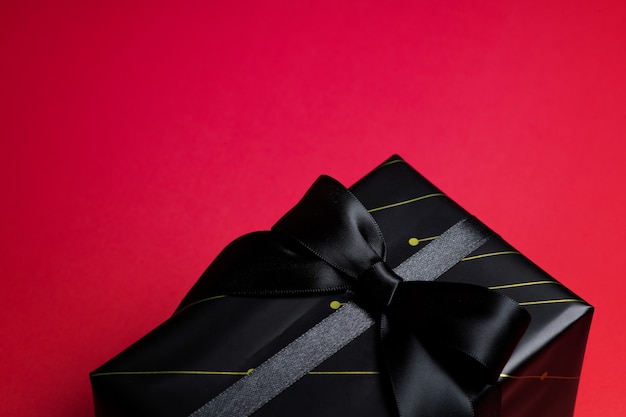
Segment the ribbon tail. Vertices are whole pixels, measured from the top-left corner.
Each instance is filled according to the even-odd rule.
[[[528,323],[528,314],[512,300],[479,286],[456,283],[414,281],[400,283],[389,308],[383,315],[381,321],[381,341],[396,401],[399,416],[439,417],[443,416],[470,417],[475,416],[474,403],[479,401],[481,410],[497,410],[498,396],[489,391],[490,385],[495,383],[501,370]]]
[[[399,417],[412,417],[416,416],[425,417],[474,417],[474,411],[472,402],[463,388],[451,377],[447,371],[439,365],[439,361],[430,354],[428,349],[413,335],[405,331],[395,331],[384,316],[381,322],[381,335],[385,361],[387,366]]]
[[[442,360],[456,370],[457,379],[467,379],[479,384],[492,383],[496,382],[502,369],[528,326],[530,319],[528,312],[512,299],[477,285],[446,282],[402,282],[387,313],[390,317],[408,327],[433,351],[442,356]]]

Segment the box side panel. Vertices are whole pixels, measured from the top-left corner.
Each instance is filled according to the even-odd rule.
[[[501,378],[503,399],[502,404],[502,417],[572,417],[574,410],[575,402],[585,348],[593,312],[593,308],[588,308],[587,313],[521,366],[517,369],[508,371]]]

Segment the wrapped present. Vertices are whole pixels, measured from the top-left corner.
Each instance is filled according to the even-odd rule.
[[[294,208],[278,221],[271,231],[251,233],[234,241],[212,262],[170,319],[91,374],[95,408],[97,416],[327,416],[466,416],[547,417],[572,415],[593,307],[552,278],[455,203],[403,161],[394,155],[348,190],[329,177],[321,177]]]

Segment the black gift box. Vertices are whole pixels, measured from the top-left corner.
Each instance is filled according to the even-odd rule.
[[[188,416],[254,370],[262,363],[355,297],[353,289],[344,286],[333,291],[293,291],[289,294],[281,294],[280,288],[270,291],[230,294],[220,293],[219,277],[223,263],[239,263],[237,242],[220,255],[185,298],[173,316],[163,324],[91,374],[96,414],[100,416]],[[516,300],[531,316],[530,324],[500,374],[496,385],[472,393],[474,411],[477,416],[572,416],[585,346],[593,312],[593,308],[543,271],[496,235],[467,255],[435,280],[439,282],[475,284]],[[386,368],[382,363],[378,328],[373,326],[258,409],[253,416],[397,416],[394,396],[390,392]],[[393,156],[349,189],[373,217],[386,243],[386,263],[393,269],[470,215],[398,157]],[[243,287],[255,279],[255,265],[240,270],[228,279],[242,282]],[[280,263],[269,255],[259,257],[280,273]],[[292,280],[298,280],[298,270],[285,273]],[[473,373],[466,372],[464,378],[473,379]]]

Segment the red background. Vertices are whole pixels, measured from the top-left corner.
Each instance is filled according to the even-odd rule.
[[[152,2],[6,1],[0,7],[0,167],[1,173],[0,414],[10,416],[93,416],[88,373],[165,319],[211,260],[231,239],[250,231],[267,228],[299,198],[318,174],[328,173],[348,185],[396,152],[551,274],[597,307],[580,386],[576,416],[624,416],[622,378],[626,375],[623,290],[625,217],[624,210],[626,107],[626,3],[622,1],[456,1],[387,2],[311,1]]]

